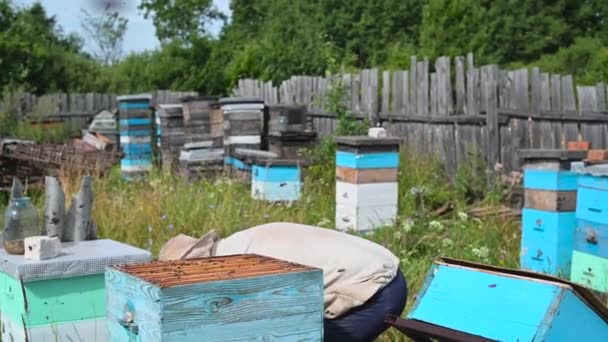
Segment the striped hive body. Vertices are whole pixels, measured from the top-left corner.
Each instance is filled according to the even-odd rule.
[[[106,341],[105,281],[104,277],[105,267],[114,264],[126,264],[151,261],[151,253],[109,240],[94,240],[85,242],[63,244],[63,252],[59,257],[39,262],[24,261],[22,256],[7,255],[0,249],[0,259],[3,263],[0,267],[0,320],[2,341]]]
[[[220,100],[221,110],[223,114],[224,126],[224,134],[223,141],[225,149],[225,156],[232,156],[233,152],[236,148],[242,148],[256,150],[262,149],[262,139],[264,127],[263,125],[265,114],[265,106],[263,100],[252,98],[224,98]]]
[[[413,309],[408,315],[409,319],[470,334],[492,341],[543,341],[550,342],[583,341],[593,342],[608,341],[608,311],[590,291],[566,281],[537,273],[512,270],[448,259],[441,259],[433,265],[419,294]]]
[[[236,255],[232,256],[108,268],[106,275],[107,297],[107,320],[109,336],[107,340],[112,342],[129,341],[155,342],[172,341],[323,341],[323,276],[320,270],[255,255]]]
[[[151,95],[131,95],[118,97],[119,115],[120,142],[124,156],[121,162],[121,170],[124,178],[129,179],[139,179],[152,169],[152,136],[153,125],[151,113]]]
[[[391,138],[349,137],[337,137],[338,148],[336,154],[336,228],[342,230],[350,230],[365,231],[378,227],[392,224],[397,215],[398,195],[399,140]]]
[[[584,168],[580,173],[578,184],[578,190],[576,214],[577,224],[574,236],[574,249],[572,257],[572,266],[571,281],[603,293],[608,293],[608,169],[606,165]]]
[[[275,160],[257,160],[253,162],[251,173],[252,173],[252,198],[274,202],[294,201],[299,200],[301,193],[301,173],[299,161],[274,159]]]
[[[190,180],[198,179],[221,171],[223,167],[223,160],[224,156],[222,139],[223,135],[223,118],[216,97],[186,97],[182,99],[184,128],[185,134],[185,144],[179,158],[185,176]]]
[[[182,105],[178,104],[171,105],[159,105],[157,111],[157,141],[162,157],[162,166],[167,170],[171,170],[178,162],[181,150],[186,141],[184,130]]]
[[[520,153],[524,163],[524,187],[525,207],[522,213],[522,234],[520,260],[520,265],[522,269],[568,278],[570,276],[574,231],[576,223],[575,215],[577,186],[577,174],[570,171],[570,162],[584,158],[584,152],[576,151],[552,150],[522,150]]]

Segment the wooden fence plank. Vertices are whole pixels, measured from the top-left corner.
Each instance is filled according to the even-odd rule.
[[[465,76],[464,69],[464,57],[460,56],[455,58],[456,68],[456,107],[453,114],[464,114],[465,105],[466,97]],[[455,132],[456,135],[456,129]]]
[[[545,73],[541,73],[540,76],[541,95],[540,110],[550,110],[551,108],[551,91],[549,78],[549,74]]]
[[[604,83],[603,82],[599,82],[596,86],[597,109],[597,110],[602,112],[606,111],[606,88]]]
[[[467,70],[467,92],[466,115],[478,115],[480,110],[480,94],[479,79],[480,81],[479,73],[479,69],[472,68],[472,69]]]
[[[496,164],[500,162],[500,136],[498,116],[497,105],[497,101],[498,69],[496,65],[490,65],[482,67],[482,84],[484,92],[484,96],[483,99],[486,110],[487,142],[487,155],[488,167],[492,170]]]
[[[390,109],[386,111],[388,112],[396,114],[401,114],[402,102],[402,72],[396,71],[392,73],[391,97],[391,102]]]
[[[402,74],[402,86],[401,88],[402,92],[401,97],[402,101],[402,105],[400,109],[400,113],[404,115],[408,115],[411,111],[410,94],[410,89],[409,72],[407,71],[403,71]]]
[[[514,84],[515,86],[517,109],[527,111],[529,111],[530,107],[529,102],[529,92],[528,69],[526,68],[516,70],[515,75]]]
[[[411,56],[410,61],[410,111],[407,113],[412,115],[421,113],[418,110],[418,105],[417,101],[418,97],[417,93],[418,85],[418,71],[417,56]]]
[[[391,91],[391,72],[386,70],[384,71],[383,72],[382,93],[381,108],[381,113],[386,114],[388,114],[390,109]]]
[[[431,115],[437,115],[439,112],[439,102],[437,74],[435,73],[431,73],[430,78],[431,82],[430,89],[430,111]]]
[[[541,82],[540,71],[538,67],[532,68],[531,83],[531,110],[535,113],[539,113],[541,109],[542,105],[542,87]]]
[[[438,110],[435,114],[446,116],[451,114],[453,110],[452,97],[451,74],[450,57],[441,57],[436,60],[436,87],[437,85],[436,91],[437,101],[436,105]]]
[[[551,87],[551,110],[554,111],[558,111],[558,112],[562,110],[562,97],[561,93],[562,89],[561,82],[561,75],[552,74],[550,79]]]

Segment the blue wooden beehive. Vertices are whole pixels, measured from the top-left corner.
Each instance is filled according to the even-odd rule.
[[[576,220],[575,216],[577,181],[577,174],[570,171],[570,162],[574,160],[582,160],[585,156],[585,151],[543,150],[520,150],[520,156],[523,160],[524,168],[524,192],[525,202],[522,214],[522,233],[520,263],[522,269],[569,278],[571,267],[571,260],[575,226]]]
[[[229,256],[171,262],[161,262],[108,268],[106,272],[108,341],[204,341],[208,342],[223,341],[323,341],[323,274],[321,270],[257,255],[235,255]]]
[[[576,171],[580,174],[578,182],[578,191],[576,215],[577,224],[574,236],[574,250],[572,254],[572,266],[571,281],[588,287],[599,292],[608,293],[608,164],[580,168]]]
[[[136,95],[121,96],[117,98],[119,107],[120,125],[120,142],[124,156],[121,162],[121,170],[122,174],[125,179],[137,179],[141,178],[152,169],[152,137],[151,96],[146,94]]]
[[[375,228],[393,224],[396,218],[398,209],[398,183],[399,149],[400,138],[376,138],[365,136],[350,136],[348,137],[336,137],[337,148],[336,155],[336,213],[335,220],[337,229],[342,230],[368,231]]]
[[[300,162],[296,160],[287,160],[273,159],[271,160],[259,159],[252,162],[252,198],[257,199],[274,202],[293,201],[299,200],[301,193],[301,175]]]
[[[608,341],[608,310],[594,295],[584,288],[560,279],[537,273],[505,269],[450,259],[442,258],[433,265],[408,319],[481,337],[486,339],[500,341],[545,341],[550,342],[573,341]]]

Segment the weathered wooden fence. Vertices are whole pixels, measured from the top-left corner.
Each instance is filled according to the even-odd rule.
[[[505,171],[519,170],[520,166],[517,151],[524,148],[564,148],[567,140],[589,140],[594,148],[608,148],[608,119],[606,102],[607,92],[603,82],[593,86],[575,86],[573,76],[543,73],[537,68],[513,70],[500,70],[497,65],[475,66],[473,54],[453,58],[440,56],[435,62],[433,70],[428,59],[419,60],[411,56],[410,69],[397,71],[363,70],[357,74],[328,75],[324,77],[294,76],[277,86],[270,82],[248,79],[240,80],[232,95],[261,97],[268,103],[294,103],[307,105],[313,119],[313,126],[322,135],[332,134],[338,124],[335,114],[327,112],[325,99],[328,91],[337,85],[345,88],[345,104],[357,118],[368,118],[372,123],[382,124],[392,135],[404,138],[407,146],[422,153],[434,153],[443,161],[450,172],[454,172],[459,165],[469,159],[473,150],[483,153],[490,167],[501,166]]]
[[[29,116],[37,114],[41,116],[76,116],[96,113],[102,110],[112,110],[118,107],[116,99],[120,95],[113,94],[91,93],[74,93],[70,94],[66,93],[49,94],[38,96],[28,93],[13,94],[10,104],[0,104],[0,108],[13,110],[21,117]],[[150,92],[153,96],[153,101],[157,104],[167,104],[178,103],[181,97],[198,94],[195,92],[176,92],[165,90],[157,90]]]
[[[28,93],[22,93],[9,96],[10,103],[0,103],[0,110],[9,110],[14,112],[18,118],[24,119],[28,119],[34,123],[45,126],[51,126],[62,125],[70,131],[78,132],[81,129],[86,127],[96,114],[103,110],[111,111],[117,108],[116,94],[87,93],[79,93],[71,94],[61,93],[38,96]],[[151,92],[154,104],[170,104],[179,103],[180,98],[186,96],[197,95],[197,92],[176,92],[165,90],[158,90]]]

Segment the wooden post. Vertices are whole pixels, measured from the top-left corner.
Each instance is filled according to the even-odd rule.
[[[500,164],[500,141],[499,126],[497,106],[497,83],[498,67],[495,65],[490,65],[482,67],[482,84],[484,91],[484,95],[483,100],[486,113],[487,134],[486,138],[487,148],[487,156],[488,168],[492,171],[499,162]]]

